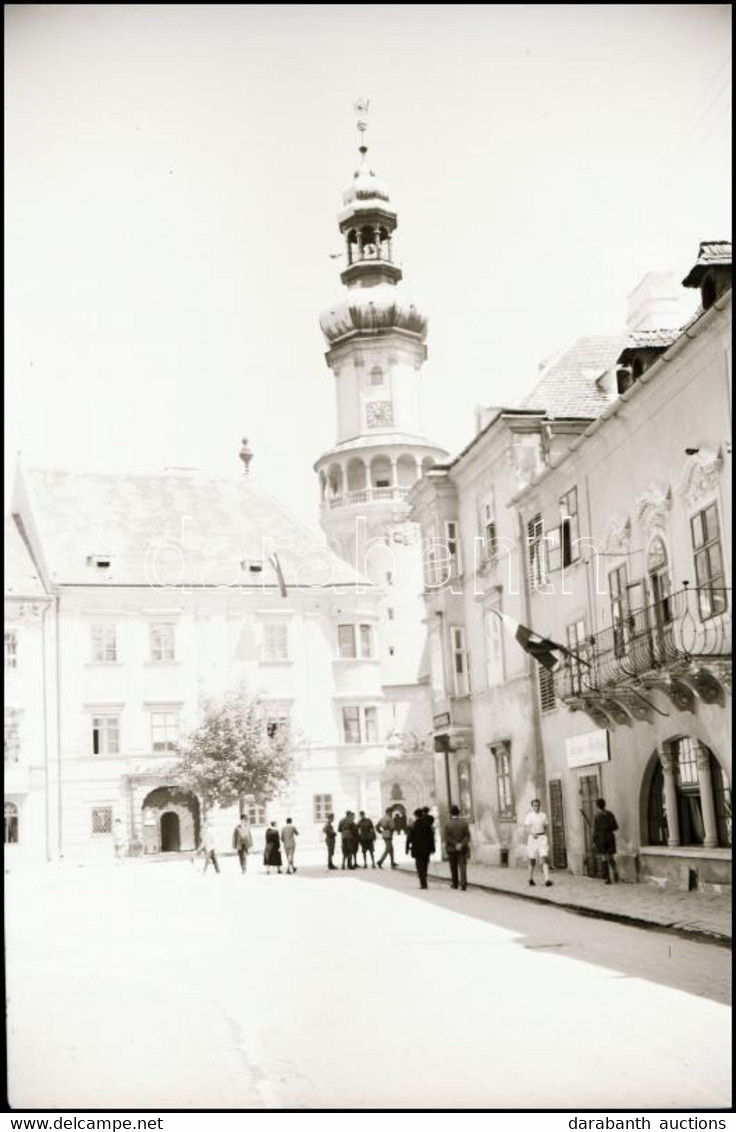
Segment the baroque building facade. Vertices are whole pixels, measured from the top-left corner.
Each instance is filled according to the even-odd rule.
[[[110,858],[115,821],[120,818],[130,853],[192,850],[200,838],[201,800],[179,790],[171,776],[178,739],[199,720],[203,703],[241,685],[262,698],[269,727],[289,725],[294,738],[295,777],[272,804],[254,798],[250,816],[254,828],[291,815],[305,843],[317,844],[327,812],[359,807],[378,813],[389,731],[381,689],[378,635],[379,611],[374,589],[246,475],[229,481],[184,472],[149,476],[108,476],[44,470],[19,470],[6,537],[5,660],[5,821],[6,861]],[[229,848],[236,810],[216,813],[219,846]],[[358,644],[355,657],[343,656],[349,634]],[[272,562],[277,553],[282,582]]]
[[[432,668],[437,784],[441,811],[456,800],[472,822],[475,857],[493,864],[523,860],[520,824],[532,796],[540,797],[550,818],[553,865],[594,876],[598,869],[591,836],[595,799],[603,795],[618,817],[621,867],[626,878],[704,888],[731,883],[730,632],[730,440],[726,434],[730,401],[730,244],[705,244],[684,285],[701,290],[702,306],[684,326],[681,296],[671,291],[661,273],[647,278],[631,297],[627,338],[583,339],[547,367],[521,409],[487,409],[478,435],[453,462],[433,468],[411,492],[412,513],[438,552],[427,561],[425,596]],[[531,659],[506,630],[499,613],[566,647],[571,654],[554,674]]]

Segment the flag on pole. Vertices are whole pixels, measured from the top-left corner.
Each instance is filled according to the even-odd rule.
[[[275,553],[269,557],[269,562],[273,567],[276,574],[282,599],[287,597],[287,589],[282,570],[277,554]]]
[[[541,636],[530,629],[522,625],[509,616],[494,610],[504,624],[508,631],[530,656],[548,670],[552,671],[557,667],[560,658],[557,654],[567,655],[590,667],[589,663],[572,652],[565,646]]]

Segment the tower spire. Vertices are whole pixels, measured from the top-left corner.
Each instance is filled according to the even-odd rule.
[[[365,163],[365,159],[368,149],[364,139],[368,124],[367,116],[370,104],[369,99],[359,98],[354,105],[354,110],[356,114],[356,125],[359,132],[360,141],[359,152],[361,155],[361,165]]]

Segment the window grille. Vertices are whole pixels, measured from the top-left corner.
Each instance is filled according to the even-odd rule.
[[[111,807],[100,807],[92,809],[91,816],[92,835],[98,835],[111,834],[112,830],[112,821],[113,811]]]

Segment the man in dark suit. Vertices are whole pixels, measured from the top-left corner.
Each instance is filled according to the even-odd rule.
[[[435,852],[435,842],[433,822],[430,816],[424,813],[421,808],[414,811],[415,819],[409,829],[407,836],[407,849],[415,860],[416,868],[422,890],[428,888],[427,877],[430,856]]]
[[[327,816],[327,820],[323,828],[323,832],[327,849],[327,866],[328,870],[334,870],[338,867],[335,866],[333,861],[335,849],[336,838],[336,834],[333,823],[334,821],[334,814],[330,812]]]
[[[451,815],[444,828],[445,842],[451,874],[451,885],[453,889],[467,890],[467,859],[470,842],[470,829],[467,821],[460,816],[460,811],[458,805],[452,805],[450,811]]]

